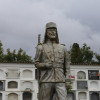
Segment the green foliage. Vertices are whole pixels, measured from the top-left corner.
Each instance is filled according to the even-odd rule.
[[[82,59],[83,64],[84,63],[91,64],[92,63],[92,59],[94,54],[92,50],[91,52],[91,48],[88,46],[86,46],[88,45],[84,43],[82,49],[81,47]]]
[[[100,64],[100,55],[95,53],[95,54],[93,52],[89,46],[86,46],[88,45],[84,43],[82,48],[80,48],[78,43],[74,43],[72,46],[70,51],[69,51],[71,58],[71,63],[81,63],[92,64],[90,63],[95,64]],[[26,63],[31,62],[29,63],[33,62],[32,57],[27,55],[26,52],[21,49],[21,47],[16,53],[16,50],[13,50],[12,53],[9,47],[6,51],[8,53],[4,54],[3,45],[1,41],[0,42],[0,62],[15,62]],[[95,55],[96,59],[98,60],[96,62],[95,60],[93,61],[92,59],[94,55]]]
[[[32,62],[32,61],[31,57],[27,55],[25,51],[24,51],[20,48],[18,51],[17,56],[16,54],[17,58],[16,56],[18,62]]]
[[[67,90],[67,92],[69,95],[72,91],[72,81],[70,81],[70,86]]]
[[[100,65],[100,55],[96,53],[95,52],[95,56],[97,60],[97,64],[98,62]]]
[[[78,43],[74,43],[72,47],[70,52],[71,60],[72,63],[78,63],[82,62],[81,51]]]
[[[71,58],[71,62],[74,63],[83,63],[90,64],[94,61],[92,59],[94,54],[92,50],[91,52],[91,48],[88,46],[86,46],[88,45],[84,43],[82,48],[80,48],[78,43],[74,43],[70,51]]]
[[[3,55],[3,50],[2,45],[3,47],[1,40],[0,42],[0,62],[10,62],[14,63],[12,62],[24,63],[28,63],[29,61],[29,63],[33,62],[32,57],[27,55],[25,51],[24,51],[20,48],[16,54],[16,50],[13,50],[12,53],[9,47],[6,51],[8,53],[4,54]]]
[[[4,55],[3,53],[3,49],[2,45],[3,47],[1,40],[0,42],[0,62],[4,61],[3,60]]]
[[[23,62],[22,56],[23,50],[20,48],[18,51],[16,57],[17,55],[17,61],[20,62],[21,62],[21,59]]]
[[[4,57],[4,60],[8,62],[13,62],[13,56],[9,48],[5,51],[7,51],[7,53]]]
[[[25,63],[32,62],[32,58],[26,54],[27,53],[20,48],[16,54],[16,50],[12,50],[14,51],[12,53],[8,47],[7,51],[7,54],[5,56],[5,61],[8,62],[16,62]]]

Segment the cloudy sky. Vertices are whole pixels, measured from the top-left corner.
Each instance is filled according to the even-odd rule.
[[[75,43],[79,43],[81,48],[83,43],[87,43],[87,45],[91,47],[92,50],[100,54],[100,7],[100,0],[0,0],[0,40],[2,41],[4,49],[10,48],[12,50],[21,48],[29,54],[29,55],[34,57],[35,53],[35,48],[37,44],[37,40],[38,34],[41,34],[41,40],[42,42],[45,30],[45,25],[47,22],[51,22],[51,21],[56,23],[58,28],[58,32],[60,40],[60,43],[65,44],[66,44],[67,48],[69,49],[72,44]]]

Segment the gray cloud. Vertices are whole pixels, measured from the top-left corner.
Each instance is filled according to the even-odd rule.
[[[77,20],[78,20],[83,24],[89,25],[92,29],[94,31],[100,31],[99,24],[100,26],[100,15],[99,11],[100,5],[100,0],[80,0],[82,1],[78,0],[74,0],[76,1],[69,1],[72,3],[69,3],[70,9],[70,10],[67,14],[67,16],[71,17],[69,18],[73,18]]]
[[[57,23],[58,30],[60,41],[61,43],[65,43],[66,44],[68,49],[69,49],[71,45],[75,42],[79,43],[81,47],[83,43],[87,43],[94,51],[99,53],[99,49],[100,45],[99,46],[100,38],[99,40],[100,34],[100,27],[99,29],[100,23],[100,16],[99,12],[100,6],[99,7],[100,1],[98,0],[80,0],[73,0],[75,1],[69,0],[43,0],[0,0],[0,40],[1,40],[3,44],[5,49],[10,48],[12,49],[10,50],[17,49],[17,50],[20,48],[24,49],[29,55],[34,56],[35,54],[35,47],[37,44],[37,38],[38,34],[41,34],[42,36],[42,41],[43,39],[43,38],[45,30],[45,24],[50,21],[55,21],[53,22]]]

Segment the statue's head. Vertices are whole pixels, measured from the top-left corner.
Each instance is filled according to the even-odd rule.
[[[55,40],[56,43],[59,43],[58,35],[57,30],[56,24],[54,22],[50,22],[46,24],[46,31],[45,32],[44,43],[46,43],[48,39]]]

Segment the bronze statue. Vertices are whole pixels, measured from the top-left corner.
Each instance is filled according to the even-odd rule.
[[[56,24],[53,22],[51,22],[46,24],[46,29],[44,38],[44,42],[43,43],[39,43],[39,45],[37,47],[35,59],[35,64],[37,68],[38,69],[39,69],[40,78],[39,79],[40,90],[39,93],[39,100],[67,100],[67,93],[65,85],[65,79],[69,79],[70,77],[70,68],[69,64],[70,62],[68,53],[66,49],[65,45],[59,43],[59,40],[57,30]]]

